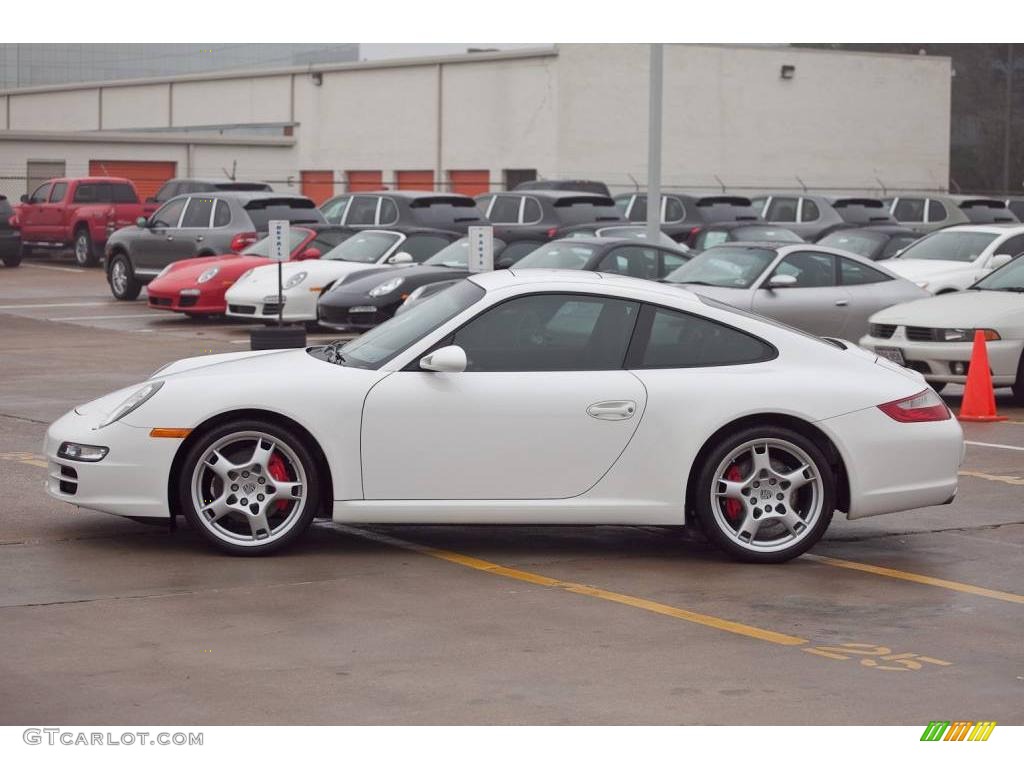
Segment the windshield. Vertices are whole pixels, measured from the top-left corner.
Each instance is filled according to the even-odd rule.
[[[597,247],[574,242],[570,239],[556,241],[540,247],[521,259],[515,264],[516,268],[584,269],[589,261],[597,253]]]
[[[467,269],[469,256],[469,238],[462,238],[453,242],[423,262],[423,266],[438,266]],[[493,242],[495,260],[504,249],[505,244],[502,240],[495,238]]]
[[[706,251],[668,275],[664,281],[675,283],[688,283],[722,287],[746,289],[752,285],[776,257],[775,251],[766,249],[728,246],[719,246]]]
[[[270,257],[271,237],[266,237],[245,248],[242,252],[243,255],[251,256]],[[299,228],[289,227],[289,253],[293,252],[309,235],[309,230]]]
[[[620,226],[618,227],[606,227],[596,231],[597,236],[605,238],[629,238],[645,240],[647,239],[646,227],[630,226]],[[663,232],[659,231],[657,240],[658,244],[674,247],[679,247],[679,244]]]
[[[985,248],[996,239],[999,235],[982,232],[961,232],[947,230],[934,233],[914,243],[897,256],[898,259],[946,260],[968,263],[975,261]]]
[[[818,241],[819,245],[836,248],[870,258],[883,240],[885,236],[875,233],[848,231],[842,231],[832,233]]]
[[[996,290],[1024,292],[1024,258],[1016,258],[1008,264],[990,274],[976,283],[973,287],[982,290]]]
[[[742,241],[798,242],[803,242],[802,238],[789,230],[784,228],[757,226],[750,226],[738,227],[733,230],[733,236],[735,240]]]
[[[346,344],[340,350],[345,365],[366,368],[375,368],[383,364],[478,301],[485,295],[485,291],[470,280],[464,280],[433,297],[430,301],[418,302],[407,311],[385,322]]]
[[[401,234],[390,232],[367,231],[356,233],[322,256],[321,260],[340,260],[364,263],[374,263],[381,259],[393,247],[404,238]]]

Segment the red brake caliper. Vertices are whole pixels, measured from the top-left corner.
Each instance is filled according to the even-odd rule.
[[[275,451],[272,455],[268,464],[268,471],[272,479],[281,482],[291,481],[286,465],[279,453]],[[276,503],[275,508],[278,511],[286,511],[289,502],[285,500],[281,500]]]
[[[738,520],[743,510],[742,502],[736,499],[729,498],[725,500],[724,508],[726,516],[733,521]],[[737,464],[734,463],[730,466],[725,475],[725,479],[732,481],[739,481],[744,478]]]

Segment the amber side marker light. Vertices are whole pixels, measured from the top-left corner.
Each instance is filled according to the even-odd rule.
[[[189,428],[152,428],[148,436],[155,438],[186,438],[193,431]]]

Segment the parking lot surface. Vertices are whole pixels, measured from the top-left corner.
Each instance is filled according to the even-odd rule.
[[[187,356],[248,349],[248,325],[187,319],[111,299],[101,270],[82,270],[55,259],[30,261],[0,273],[0,633],[1,723],[129,724],[338,723],[524,723],[921,724],[937,718],[1024,723],[1024,647],[1020,633],[1024,611],[1024,409],[1010,407],[1003,391],[996,396],[1006,423],[964,425],[968,446],[958,499],[951,505],[853,522],[837,517],[825,539],[808,555],[780,567],[732,563],[692,534],[655,527],[348,526],[318,521],[299,545],[271,558],[232,558],[216,553],[184,526],[174,532],[68,506],[45,496],[40,448],[47,424],[78,403],[140,380],[168,361]],[[959,405],[955,387],[946,401]]]

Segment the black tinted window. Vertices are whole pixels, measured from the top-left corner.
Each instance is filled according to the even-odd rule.
[[[768,207],[764,217],[766,221],[781,222],[797,222],[797,210],[798,200],[794,197],[773,197]]]
[[[646,221],[647,215],[647,201],[646,196],[641,196],[637,195],[629,213],[628,220],[636,222],[642,222]]]
[[[639,307],[636,302],[585,295],[540,294],[516,298],[495,307],[473,320],[454,335],[453,343],[464,348],[468,361],[468,371],[527,371],[610,370],[622,367],[629,340],[634,328]]]
[[[925,200],[920,198],[899,198],[892,212],[893,216],[899,221],[914,222],[924,222],[924,210]]]
[[[36,189],[29,198],[29,203],[42,203],[48,200],[51,189],[51,183],[45,183]],[[77,200],[77,193],[76,195],[76,202]]]
[[[63,201],[67,190],[67,182],[58,182],[53,185],[52,193],[50,197],[50,202],[55,203]]]
[[[793,275],[796,279],[795,287],[803,288],[808,287],[826,287],[836,285],[835,260],[831,254],[805,251],[794,253],[786,256],[774,271],[772,275]]]
[[[323,223],[322,214],[306,199],[296,199],[292,201],[276,201],[272,204],[268,205],[264,203],[250,203],[246,205],[245,209],[256,231],[266,231],[269,226],[268,222],[272,220],[284,220],[294,223]]]
[[[668,309],[646,306],[637,331],[629,366],[640,368],[680,368],[753,363],[770,359],[775,355],[774,349],[766,343],[742,331],[702,317]]]
[[[890,279],[887,275],[873,268],[847,258],[839,257],[840,264],[841,282],[845,285],[860,285],[884,282]]]
[[[347,216],[344,222],[348,225],[359,226],[374,225],[376,222],[376,213],[378,201],[378,197],[374,196],[354,196],[349,203]]]
[[[542,243],[535,241],[515,241],[507,245],[496,259],[496,266],[507,267],[511,266],[517,262],[522,258],[538,248]]]
[[[519,211],[521,200],[520,196],[500,196],[495,196],[488,218],[492,223],[518,223],[519,219]]]
[[[388,198],[382,198],[380,212],[380,225],[390,225],[398,222],[398,209],[394,201]]]
[[[108,188],[107,196],[107,201],[117,203],[137,203],[138,199],[134,189],[131,185],[123,183],[113,183],[108,185],[102,185]]]
[[[157,193],[153,199],[157,202],[165,202],[178,194],[178,190],[180,186],[179,182],[175,181],[169,181],[164,184]]]
[[[665,200],[665,212],[663,220],[666,223],[673,223],[681,221],[686,218],[686,211],[681,201],[677,198],[669,196]]]
[[[914,241],[917,237],[906,235],[898,235],[889,239],[878,258],[879,260],[892,258],[900,251],[904,249]]]
[[[447,238],[435,235],[415,234],[409,236],[402,244],[399,250],[409,253],[413,258],[414,262],[420,263],[436,253],[448,245],[451,241]]]
[[[206,197],[191,197],[182,220],[181,226],[187,228],[209,228],[210,217],[214,202],[213,199]]]
[[[995,251],[999,254],[1008,254],[1015,257],[1024,252],[1024,235],[1018,235],[1007,239],[996,247]]]
[[[660,277],[658,252],[652,248],[636,246],[617,247],[604,256],[597,267],[597,271],[616,274],[626,275],[643,279],[656,279]]]
[[[230,222],[231,218],[231,213],[229,203],[220,199],[216,204],[213,225],[215,227],[227,226]]]
[[[540,205],[534,198],[525,198],[524,203],[524,208],[523,219],[524,223],[534,223],[539,222],[542,217],[542,213]]]
[[[937,222],[946,220],[948,215],[944,205],[940,202],[936,200],[928,200],[928,222]]]
[[[178,198],[166,204],[154,214],[151,220],[152,227],[177,227],[183,209],[187,198]]]
[[[804,197],[802,210],[801,221],[806,222],[812,222],[818,220],[820,217],[820,210],[816,203],[812,200],[805,198]]]
[[[74,203],[91,203],[100,201],[100,185],[91,183],[79,183],[76,188],[73,199]]]
[[[339,224],[350,200],[349,196],[327,201],[323,206],[321,210],[326,220],[332,224]]]

